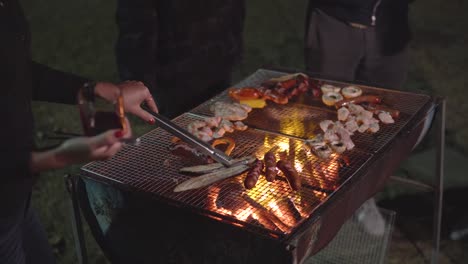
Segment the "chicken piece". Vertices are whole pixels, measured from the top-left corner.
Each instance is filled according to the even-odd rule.
[[[316,156],[320,158],[325,159],[331,156],[332,152],[331,148],[327,145],[322,145],[324,146],[318,146],[311,148],[311,150]]]
[[[351,133],[353,133],[358,130],[359,127],[355,119],[354,118],[350,120],[348,120],[345,124],[345,129],[349,131]]]
[[[356,115],[365,110],[364,109],[362,106],[354,104],[353,105],[352,103],[348,105],[348,108],[351,114]]]
[[[344,143],[340,141],[334,141],[330,143],[330,146],[332,150],[339,154],[343,153],[346,149],[346,147]]]
[[[359,132],[363,133],[366,132],[369,128],[369,124],[367,123],[363,123],[359,126],[358,131]]]
[[[205,118],[204,120],[207,126],[212,127],[218,127],[222,119],[221,117],[216,116],[214,117]]]
[[[373,113],[369,111],[365,110],[361,111],[358,115],[358,116],[362,116],[364,118],[369,119],[373,117]]]
[[[234,125],[231,121],[224,119],[223,118],[220,124],[220,127],[224,129],[226,133],[227,132],[232,133],[234,130]]]
[[[315,138],[304,141],[306,142],[304,143],[310,147],[321,146],[326,145],[326,141],[325,143],[323,134],[318,134]]]
[[[346,121],[348,118],[350,114],[350,112],[347,108],[343,107],[339,108],[341,109],[338,109],[337,113],[338,117],[338,120],[342,121]]]
[[[205,126],[201,128],[200,127],[199,131],[204,133],[209,136],[213,136],[213,131],[209,126]]]
[[[372,133],[375,133],[379,131],[380,127],[378,123],[371,123],[369,126],[368,131]]]
[[[193,135],[200,139],[201,140],[205,142],[211,141],[213,138],[212,136],[203,131],[199,130],[200,131],[196,131]]]
[[[228,120],[235,121],[243,120],[243,119],[247,118],[248,114],[247,108],[248,109],[252,110],[251,109],[250,107],[242,104],[236,103],[215,102],[217,103],[213,104],[210,109],[217,117],[221,117]]]
[[[248,127],[248,126],[244,124],[244,123],[240,121],[236,121],[235,123],[234,121],[234,129],[242,131],[246,130]]]
[[[237,103],[233,103],[236,107],[240,107],[241,108],[248,113],[252,111],[252,107],[251,107],[248,105]]]
[[[198,130],[206,126],[206,123],[203,121],[198,120],[191,122],[187,127],[188,132],[192,133],[190,134],[195,134]]]
[[[382,111],[378,115],[379,120],[383,123],[385,124],[389,124],[394,123],[394,120],[390,114],[390,113]]]
[[[338,134],[340,139],[338,140],[340,141],[345,145],[347,150],[349,150],[353,149],[355,145],[351,139],[351,133],[347,130],[344,128],[338,128],[337,130],[337,134]]]
[[[214,132],[212,136],[214,137],[212,138],[219,138],[223,137],[223,136],[225,133],[226,132],[224,128],[222,127],[218,127]]]
[[[334,123],[332,120],[325,120],[321,121],[319,125],[323,132],[326,132],[333,127]]]
[[[336,130],[330,129],[326,131],[324,135],[324,140],[328,142],[337,141],[340,139],[339,134],[338,136],[336,132],[334,131]]]

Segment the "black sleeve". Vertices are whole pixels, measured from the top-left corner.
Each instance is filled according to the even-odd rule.
[[[116,57],[120,78],[123,80],[136,80],[144,82],[147,87],[151,90],[155,89],[156,85],[156,55],[158,39],[158,18],[157,1],[153,0],[118,0],[117,7],[116,18],[118,29],[118,36],[116,46]]]
[[[45,101],[59,103],[75,104],[77,92],[88,79],[71,74],[59,71],[38,63],[32,61],[32,84],[33,88],[32,95],[33,100]]]

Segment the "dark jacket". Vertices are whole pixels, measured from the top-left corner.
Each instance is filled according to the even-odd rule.
[[[314,9],[318,8],[333,17],[344,22],[352,22],[375,27],[377,31],[381,45],[382,52],[387,55],[391,55],[401,51],[407,46],[411,38],[408,15],[409,9],[409,4],[413,0],[310,0],[307,10],[306,19],[306,34],[308,31],[309,21],[311,13]],[[375,18],[374,22],[372,17]]]
[[[74,103],[78,89],[87,80],[70,74],[66,74],[31,61],[30,42],[30,35],[27,23],[18,0],[2,0],[0,7],[0,88],[2,95],[2,100],[0,104],[1,122],[0,137],[3,141],[0,145],[0,215],[7,214],[26,199],[31,191],[33,179],[29,166],[31,152],[34,148],[33,132],[34,128],[31,106],[31,100],[44,100],[54,102]]]
[[[182,104],[192,104],[196,101],[206,100],[210,93],[209,88],[229,81],[232,68],[240,60],[242,52],[242,37],[245,12],[245,5],[244,0],[208,0],[198,1],[176,0],[118,0],[117,21],[119,29],[119,35],[117,43],[117,58],[121,79],[130,79],[143,80],[149,87],[163,113],[167,109],[176,107]],[[194,100],[187,101],[187,97]]]

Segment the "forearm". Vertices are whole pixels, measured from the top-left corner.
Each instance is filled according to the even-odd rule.
[[[33,93],[33,100],[45,101],[58,103],[75,104],[78,90],[82,87],[83,84],[89,80],[70,73],[59,71],[38,63],[32,61]]]
[[[63,161],[59,159],[57,155],[57,151],[54,149],[50,150],[41,152],[32,152],[31,155],[30,165],[30,169],[32,173],[37,173],[48,170],[55,169],[59,169],[64,167],[68,165]]]

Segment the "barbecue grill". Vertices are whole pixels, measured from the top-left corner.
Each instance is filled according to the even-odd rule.
[[[292,191],[282,174],[276,182],[268,182],[261,177],[255,188],[246,191],[242,185],[245,173],[213,184],[203,188],[177,193],[172,191],[177,184],[193,177],[179,173],[179,169],[187,165],[187,161],[169,153],[168,147],[171,143],[172,136],[161,128],[157,128],[142,136],[139,145],[127,145],[111,160],[89,163],[81,168],[80,176],[109,184],[121,189],[145,195],[160,203],[183,211],[202,222],[209,218],[220,227],[236,228],[240,231],[256,236],[282,250],[287,261],[293,263],[302,263],[307,257],[316,253],[330,241],[342,225],[364,201],[371,197],[383,187],[392,173],[409,154],[418,140],[428,115],[443,101],[427,95],[384,89],[360,85],[364,93],[381,95],[387,104],[401,112],[394,124],[383,125],[376,134],[356,133],[352,138],[357,147],[342,154],[333,154],[329,159],[319,159],[308,150],[303,141],[318,135],[320,121],[327,119],[336,120],[336,110],[324,106],[319,99],[307,94],[302,95],[285,105],[270,104],[262,109],[254,109],[244,121],[250,128],[245,131],[237,131],[227,135],[235,140],[236,146],[231,156],[235,158],[252,155],[261,159],[266,152],[274,147],[295,166],[303,180],[303,188],[299,191]],[[226,91],[172,121],[184,128],[191,122],[213,115],[209,109],[217,101],[231,101]],[[279,71],[259,70],[235,86],[256,86],[265,80],[287,74]],[[318,79],[323,82],[343,87],[349,83]],[[196,228],[197,220],[189,222]]]

